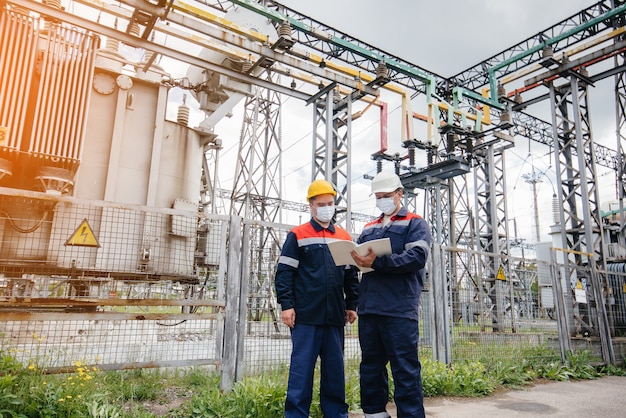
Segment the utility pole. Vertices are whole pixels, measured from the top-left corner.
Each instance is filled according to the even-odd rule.
[[[533,165],[532,173],[527,173],[522,175],[526,182],[531,184],[533,195],[534,216],[535,222],[535,242],[540,242],[539,212],[538,210],[537,195],[537,184],[543,181],[543,172],[536,172]]]

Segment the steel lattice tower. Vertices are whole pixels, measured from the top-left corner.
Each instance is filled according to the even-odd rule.
[[[280,124],[281,102],[279,93],[264,88],[254,87],[252,95],[247,97],[245,102],[238,156],[231,198],[231,215],[237,215],[245,218],[269,222],[281,222],[281,206],[272,203],[281,198],[281,135]],[[249,287],[250,294],[267,295],[250,301],[252,315],[261,316],[265,306],[253,306],[256,300],[270,303],[270,313],[275,312],[275,298],[269,296],[273,292],[270,284],[271,272],[268,266],[268,252],[272,253],[277,252],[283,238],[276,235],[276,229],[262,226],[250,230],[250,241],[253,247],[250,272]],[[273,75],[267,69],[267,79],[271,81]]]
[[[476,231],[479,249],[488,255],[478,257],[478,274],[482,281],[479,285],[479,294],[490,299],[492,304],[491,318],[493,331],[498,332],[504,331],[505,315],[506,282],[498,279],[500,269],[505,272],[505,277],[510,277],[507,254],[509,253],[508,242],[507,211],[505,193],[506,189],[505,162],[505,153],[503,148],[489,145],[476,155],[477,163],[474,168],[475,197],[476,217]],[[513,299],[511,298],[511,313],[513,316]]]
[[[460,294],[463,291],[471,292],[471,297],[479,285],[474,274],[476,270],[476,257],[475,253],[476,247],[474,214],[470,204],[468,176],[450,179],[449,186],[453,191],[450,195],[450,211],[449,215],[450,221],[450,245],[454,248],[464,248],[468,251],[456,251],[451,254],[450,265],[450,284],[451,300],[453,308],[453,318],[463,317],[458,307],[461,307]],[[471,322],[474,318],[469,318]]]
[[[616,122],[616,131],[618,163],[618,170],[616,174],[616,181],[617,193],[619,204],[619,213],[623,214],[625,210],[624,201],[626,197],[626,161],[625,157],[626,149],[626,76],[623,72],[615,76]],[[625,236],[626,230],[626,223],[623,215],[619,219],[618,243],[623,246],[626,246],[626,240]],[[615,57],[615,66],[626,66],[626,57],[623,53]]]
[[[430,308],[432,327],[431,334],[433,338],[432,345],[434,358],[446,364],[451,363],[451,351],[449,342],[450,326],[450,311],[449,307],[450,285],[454,280],[451,276],[451,258],[442,252],[442,247],[450,244],[450,221],[449,217],[450,211],[449,205],[450,201],[449,185],[444,182],[439,182],[426,189],[427,212],[425,215],[431,228],[432,238],[432,250],[430,263],[433,267],[429,274],[429,286],[432,293]]]
[[[350,184],[351,172],[351,150],[352,106],[352,101],[349,96],[342,100],[337,91],[332,89],[332,84],[321,91],[308,102],[314,103],[313,112],[313,126],[312,175],[311,180],[320,179],[325,179],[332,183],[337,192],[336,203],[337,208],[336,221],[351,233],[354,229],[352,223]]]
[[[276,222],[280,220],[280,209],[274,205],[268,205],[265,198],[281,198],[281,172],[280,157],[281,149],[280,126],[280,98],[278,93],[262,88],[254,88],[254,94],[246,98],[234,180],[231,198],[232,203],[231,214],[236,214],[248,218]]]
[[[597,274],[597,270],[605,270],[606,266],[599,201],[588,99],[588,81],[583,73],[570,73],[569,82],[557,87],[553,81],[549,84],[554,140],[555,163],[557,174],[560,216],[562,248],[568,250],[566,256],[570,260],[568,264],[569,272],[566,276],[566,285],[576,286],[579,282],[585,280],[588,287],[587,293],[593,299],[597,315],[590,315],[588,324],[582,315],[575,315],[577,331],[584,328],[601,338],[603,360],[612,362],[614,357],[606,308],[603,299],[603,291],[606,287],[606,283],[600,283],[601,276]],[[591,269],[591,277],[580,277],[576,273],[576,266],[588,265]]]
[[[626,149],[626,75],[623,71],[615,75],[615,103],[616,125],[616,138],[617,142],[616,146],[618,163],[616,178],[617,196],[619,204],[619,229],[617,238],[617,242],[622,246],[626,247],[626,223],[623,215],[625,210],[624,203],[626,196],[626,161],[625,157]],[[626,53],[616,54],[614,61],[615,68],[621,68],[626,66]],[[626,18],[622,16],[613,23],[616,29],[626,24]],[[614,8],[624,4],[624,1],[618,0],[613,0]],[[623,41],[626,37],[623,35],[615,39],[615,43]]]

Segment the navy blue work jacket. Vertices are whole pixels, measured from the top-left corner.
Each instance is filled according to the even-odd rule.
[[[424,219],[403,207],[387,224],[383,226],[383,216],[365,225],[357,241],[360,244],[371,240],[389,237],[391,243],[392,251],[390,255],[377,256],[372,265],[373,271],[363,274],[359,289],[358,315],[374,314],[413,319],[418,320],[418,311],[419,299],[423,286],[423,279],[424,271],[430,250],[431,238],[430,227]]]
[[[346,318],[345,310],[356,310],[358,282],[357,269],[351,266],[336,266],[326,243],[336,240],[351,240],[350,233],[332,223],[327,229],[323,227],[312,218],[308,223],[295,227],[288,233],[281,252],[275,278],[275,287],[278,301],[283,310],[295,308],[297,324],[344,326]]]

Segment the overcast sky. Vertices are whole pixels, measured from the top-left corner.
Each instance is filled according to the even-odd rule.
[[[520,42],[595,3],[582,0],[453,0],[439,2],[416,0],[392,0],[385,2],[377,0],[281,0],[284,5],[362,41],[444,77],[452,76]],[[518,137],[515,148],[507,153],[507,178],[509,218],[516,218],[519,236],[534,243],[533,197],[530,184],[525,181],[523,176],[533,171],[545,173],[543,182],[538,184],[538,197],[542,240],[547,240],[551,218],[551,199],[555,177],[552,160],[547,147]],[[304,191],[310,180],[311,160],[312,109],[294,99],[286,98],[283,102],[283,145],[285,152],[283,163],[285,200],[304,202]],[[369,156],[378,150],[379,130],[377,111],[370,111],[364,117],[354,122],[352,139],[353,159],[352,197],[353,211],[369,214],[377,214],[373,199],[369,197],[369,183],[362,175],[375,173],[375,165]],[[233,169],[226,169],[236,155],[238,135],[241,129],[241,109],[235,109],[232,118],[219,123],[216,132],[223,138],[225,147],[222,154],[224,173],[220,175],[221,187],[228,189],[232,188]],[[389,152],[406,153],[399,139],[400,119],[399,100],[389,97]],[[614,149],[615,119],[603,119],[603,113],[594,123],[594,139]],[[615,198],[614,176],[606,175],[607,183],[601,190],[603,209]],[[610,89],[598,87],[597,92],[590,93],[590,103],[614,103]],[[549,110],[542,118],[550,121]],[[598,172],[608,172],[607,168],[599,168]],[[414,110],[419,111],[419,103],[414,105]]]
[[[588,0],[454,0],[436,1],[414,0],[317,0],[313,1],[299,0],[276,0],[284,5],[353,37],[445,77],[454,75],[514,45],[595,3]]]

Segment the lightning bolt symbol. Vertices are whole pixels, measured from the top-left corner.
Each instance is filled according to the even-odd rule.
[[[84,226],[83,227],[80,234],[81,237],[85,237],[83,238],[83,242],[86,242],[88,235],[87,228],[88,227]]]

